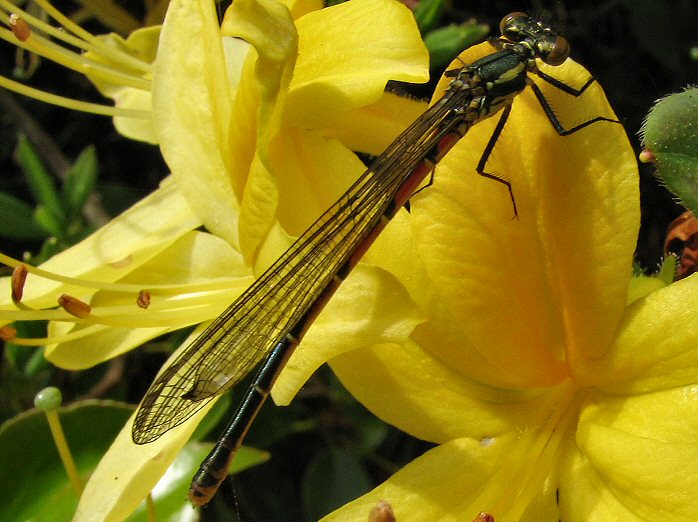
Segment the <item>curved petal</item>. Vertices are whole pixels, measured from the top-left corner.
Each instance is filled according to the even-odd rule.
[[[170,431],[154,442],[143,445],[137,445],[132,441],[131,434],[134,415],[124,427],[98,465],[89,480],[82,495],[73,521],[122,521],[139,506],[147,494],[151,492],[189,438],[200,421],[215,403],[215,399],[185,423]]]
[[[332,359],[329,364],[342,383],[372,412],[382,419],[418,438],[438,443],[466,436],[478,440],[515,431],[521,427],[540,424],[542,418],[550,409],[556,398],[544,390],[517,391],[492,388],[466,378],[435,358],[413,341],[408,341],[402,344],[381,345],[353,351]]]
[[[601,354],[608,347],[624,308],[636,235],[639,224],[638,185],[635,162],[622,126],[602,121],[564,138],[554,132],[529,88],[515,99],[510,117],[486,166],[486,171],[510,181],[518,212],[517,218],[506,185],[477,175],[475,169],[496,124],[496,118],[475,125],[438,166],[433,186],[412,198],[416,242],[438,295],[435,310],[444,314],[433,318],[433,329],[455,329],[463,343],[423,342],[423,346],[452,367],[481,382],[509,388],[552,385],[565,379],[576,358]],[[599,86],[592,86],[578,99],[542,83],[541,88],[561,119],[577,123],[591,113],[614,117]],[[568,84],[580,86],[589,74],[570,61],[549,73]],[[479,52],[492,52],[484,43]]]
[[[230,125],[231,147],[234,151],[234,188],[241,201],[239,219],[240,248],[245,258],[252,263],[262,243],[274,225],[275,213],[279,198],[275,180],[283,174],[274,172],[269,155],[271,143],[278,131],[286,93],[297,57],[297,34],[290,12],[282,3],[265,0],[244,0],[233,4],[226,14],[221,30],[224,35],[242,38],[254,48],[256,55],[252,55],[242,70],[241,79]]]
[[[427,102],[418,100],[388,92],[384,92],[380,99],[373,104],[340,113],[328,114],[324,125],[328,136],[339,140],[350,150],[376,155],[381,154],[397,137],[404,130],[423,113],[427,106]]]
[[[421,314],[402,287],[392,275],[378,268],[360,264],[347,279],[310,328],[297,351],[286,366],[273,389],[273,398],[277,404],[287,404],[316,369],[327,360],[337,355],[360,347],[378,343],[404,343],[414,328],[423,318]]]
[[[618,334],[610,350],[599,359],[586,361],[582,368],[584,372],[582,382],[613,394],[630,394],[696,384],[698,377],[698,333],[694,325],[698,322],[698,277],[691,276],[652,293],[630,305],[618,329]]]
[[[277,218],[287,233],[293,236],[299,236],[341,196],[366,168],[357,156],[336,140],[325,138],[320,131],[308,130],[288,129],[273,142],[270,153],[275,172],[280,174],[275,180],[279,193],[279,202],[277,212]]]
[[[381,500],[387,501],[392,507],[396,519],[402,522],[436,520],[448,520],[471,521],[482,511],[492,513],[497,521],[509,520],[492,509],[506,485],[507,472],[506,467],[511,452],[515,449],[517,439],[513,436],[505,436],[493,441],[480,441],[469,439],[458,439],[436,447],[406,466],[383,484],[367,494],[323,518],[324,522],[344,520],[366,520],[371,509]],[[551,522],[558,519],[545,516],[549,510],[536,520]],[[548,507],[554,498],[554,489],[548,492]]]
[[[102,43],[115,48],[120,52],[130,55],[141,61],[143,65],[136,70],[121,62],[115,67],[125,73],[151,80],[151,74],[147,71],[150,64],[154,62],[160,33],[160,26],[152,26],[135,30],[125,39],[114,33],[98,37]],[[128,85],[120,85],[107,82],[91,75],[88,70],[85,74],[105,97],[112,98],[115,102],[116,107],[141,110],[148,113],[152,112],[152,99],[150,90],[144,90]],[[153,144],[157,143],[157,138],[151,118],[143,119],[137,118],[116,116],[113,120],[116,128],[119,133],[129,138]],[[84,56],[88,60],[113,66],[109,61],[98,52],[87,51]]]
[[[295,20],[308,13],[314,11],[319,10],[325,7],[325,2],[322,0],[280,0],[291,12],[293,19]]]
[[[604,520],[697,520],[698,506],[695,501],[695,493],[698,489],[698,394],[695,385],[631,397],[601,397],[593,399],[583,408],[576,439],[577,446],[568,455],[561,469],[560,502],[563,519],[575,521]]]
[[[214,4],[206,0],[178,0],[171,3],[163,26],[153,79],[153,102],[155,123],[163,155],[172,171],[180,190],[208,230],[232,243],[237,245],[237,226],[238,204],[232,189],[228,129],[232,107],[232,94],[226,70],[226,62]]]
[[[113,120],[114,125],[118,133],[128,138],[145,142],[151,144],[157,144],[158,140],[152,117],[146,118],[142,118],[115,116]],[[139,109],[144,112],[152,113],[152,92],[135,89],[125,89],[113,96],[117,107],[127,107],[131,109]]]
[[[99,282],[115,282],[135,270],[172,244],[180,237],[201,224],[169,178],[163,182],[161,187],[84,240],[42,264],[40,268],[55,274]],[[30,275],[26,281],[23,300],[27,305],[36,308],[46,308],[55,306],[57,296],[64,292],[82,297],[93,294],[95,290]],[[0,295],[3,309],[14,309],[9,291]]]
[[[290,87],[284,118],[285,125],[306,128],[324,128],[327,115],[340,114],[348,110],[374,103],[381,97],[387,81],[391,79],[410,82],[421,83],[428,81],[428,53],[422,41],[411,11],[400,3],[388,0],[353,0],[329,8],[307,14],[297,21],[299,40],[299,56]]]

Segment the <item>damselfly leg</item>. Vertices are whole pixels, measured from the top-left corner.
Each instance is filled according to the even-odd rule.
[[[519,215],[512,185],[508,180],[493,173],[485,172],[486,165],[499,139],[511,112],[511,104],[503,109],[499,120],[477,164],[476,171],[479,175],[503,184],[508,189],[512,204],[515,218]],[[559,136],[569,136],[594,123],[601,122],[622,123],[617,120],[600,116],[592,118],[574,126],[569,129],[565,129],[538,85],[529,79],[529,84],[546,116]],[[540,71],[536,71],[535,74],[554,87],[567,94],[578,97],[584,93],[586,89],[597,80],[591,76],[580,89],[576,89]]]

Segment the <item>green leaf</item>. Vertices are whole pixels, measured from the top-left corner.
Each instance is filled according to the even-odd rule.
[[[38,240],[46,238],[47,234],[45,230],[35,222],[32,208],[24,202],[13,196],[4,192],[0,192],[0,209],[2,209],[2,218],[0,221],[0,236],[11,239],[18,240]]]
[[[0,426],[0,468],[3,472],[3,479],[0,483],[0,519],[7,522],[32,520],[36,522],[45,521],[57,522],[71,520],[78,500],[70,486],[49,430],[45,414],[31,409]],[[76,405],[62,409],[59,413],[68,444],[73,453],[79,473],[85,480],[96,466],[101,457],[133,411],[132,407],[108,401],[84,401]]]
[[[667,188],[677,196],[685,206],[694,212],[698,211],[698,88],[693,87],[659,100],[651,110],[646,119],[641,130],[643,145],[654,157],[653,162],[657,169],[656,175],[666,184]]]
[[[45,168],[36,151],[26,137],[20,136],[17,148],[17,158],[22,168],[30,189],[37,203],[46,207],[55,215],[59,216],[65,221],[65,217],[59,196],[55,188],[54,181],[52,177]]]
[[[38,205],[34,211],[34,220],[49,234],[63,239],[65,222],[61,215],[54,213],[50,208],[43,205]]]
[[[477,43],[482,42],[489,32],[488,25],[469,23],[465,23],[460,25],[451,25],[431,32],[423,39],[429,51],[430,55],[430,67],[432,70],[444,67],[448,64],[465,49]]]
[[[421,0],[414,10],[414,17],[420,30],[421,34],[426,34],[436,28],[444,12],[444,0]]]
[[[83,207],[95,187],[98,176],[98,165],[96,152],[94,146],[89,146],[80,154],[68,172],[66,181],[63,186],[62,195],[64,206],[67,210],[70,218],[80,215]]]
[[[235,455],[230,469],[229,474],[236,474],[249,468],[263,464],[271,459],[271,453],[260,449],[247,446],[241,446]]]
[[[347,450],[337,449],[330,449],[316,455],[308,466],[303,478],[302,491],[306,519],[316,520],[365,493],[370,489],[371,485],[370,479],[357,455]]]
[[[31,263],[34,265],[39,265],[46,261],[61,251],[61,247],[55,237],[51,236],[52,237],[47,238],[42,245],[40,252],[36,255],[32,256]]]
[[[0,520],[7,522],[28,520],[58,522],[72,520],[78,500],[69,483],[56,449],[44,414],[33,408],[0,426],[0,468],[4,474],[0,485]],[[59,413],[61,423],[81,477],[85,482],[133,411],[133,406],[111,401],[89,400],[61,409]],[[191,478],[212,447],[210,443],[190,443],[185,446],[158,484],[153,493],[158,520],[180,521],[184,511],[194,512],[186,499]],[[241,447],[233,463],[232,471],[236,472],[267,462],[270,453],[252,448]],[[129,519],[135,521],[148,520],[143,504]]]

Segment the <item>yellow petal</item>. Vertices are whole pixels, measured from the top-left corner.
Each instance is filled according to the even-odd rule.
[[[125,39],[116,34],[110,34],[98,37],[102,43],[114,48],[120,53],[129,55],[143,62],[142,67],[134,68],[123,62],[115,63],[98,52],[90,51],[84,54],[87,60],[105,64],[124,74],[128,74],[150,80],[151,76],[149,69],[150,64],[154,62],[157,50],[161,26],[152,26],[136,30]],[[116,107],[140,110],[148,113],[152,112],[152,100],[150,90],[144,90],[128,85],[109,83],[90,74],[88,70],[85,75],[99,90],[106,97],[112,98],[115,102]],[[146,119],[116,116],[114,120],[114,125],[119,133],[129,138],[153,144],[158,143],[152,119]]]
[[[270,173],[258,156],[253,160],[244,196],[240,219],[241,249],[249,249],[257,254],[255,269],[264,268],[284,251],[277,250],[272,259],[261,260],[256,249],[260,247],[270,253],[268,244],[270,219],[275,217],[288,235],[299,236],[328,208],[338,199],[366,167],[351,151],[335,140],[326,138],[318,131],[288,128],[273,141],[269,151],[269,158],[274,174]]]
[[[181,236],[201,224],[169,178],[161,187],[84,240],[41,265],[42,269],[58,274],[100,282],[114,282],[137,268],[174,242]],[[29,275],[26,283],[23,301],[30,306],[37,308],[54,307],[59,293],[67,293],[89,298],[94,290]],[[3,308],[13,310],[8,291],[0,296],[4,303]]]
[[[380,98],[387,81],[391,79],[420,83],[428,81],[428,56],[412,14],[403,4],[388,0],[353,0],[348,2],[308,14],[297,21],[299,40],[299,56],[290,90],[284,119],[285,124],[309,128],[323,128],[326,117],[375,102]]]
[[[654,292],[630,304],[618,329],[618,334],[611,348],[601,359],[585,361],[580,370],[581,382],[615,394],[641,393],[642,392],[695,384],[698,379],[698,352],[695,348],[698,343],[698,334],[695,325],[698,320],[698,277],[691,276]]]
[[[621,125],[601,121],[568,137],[558,137],[529,88],[515,99],[510,117],[485,170],[510,181],[519,215],[516,219],[507,186],[477,175],[474,169],[497,122],[496,118],[476,124],[437,168],[434,185],[412,199],[416,241],[445,313],[433,327],[459,330],[462,343],[423,345],[440,359],[467,375],[491,385],[514,388],[551,385],[567,378],[566,360],[600,354],[608,347],[624,309],[639,218],[638,182],[634,157]],[[537,81],[559,117],[570,125],[583,121],[590,115],[613,116],[598,85],[592,87],[577,99]],[[589,75],[575,63],[545,70],[568,84],[580,86]],[[486,44],[479,52],[493,52]]]
[[[413,521],[417,522],[443,520],[471,521],[482,511],[486,511],[494,504],[495,496],[502,488],[487,488],[492,478],[500,469],[514,445],[514,437],[506,436],[493,441],[480,441],[469,439],[458,439],[436,447],[406,466],[383,484],[365,495],[323,518],[323,522],[366,520],[371,509],[381,500],[387,501],[394,511],[396,520],[403,522]],[[506,521],[493,513],[497,522]]]
[[[414,328],[423,318],[402,287],[389,273],[371,266],[359,265],[343,284],[310,328],[296,352],[290,360],[273,389],[273,398],[277,404],[287,404],[310,376],[321,364],[335,356],[361,347],[379,343],[404,343]]]
[[[115,128],[121,135],[131,139],[145,142],[151,144],[158,144],[158,139],[152,118],[139,118],[116,116],[113,119]],[[137,89],[124,89],[113,96],[117,107],[126,107],[152,113],[152,95],[150,91],[145,91]]]
[[[238,204],[233,191],[230,176],[230,152],[228,130],[232,108],[232,94],[226,72],[226,63],[221,35],[214,4],[206,0],[178,0],[171,3],[163,26],[153,83],[153,99],[155,123],[163,155],[171,169],[180,190],[208,230],[233,244],[237,244],[237,224]]]
[[[626,398],[618,397],[595,398],[583,409],[577,435],[577,450],[572,451],[564,465],[561,479],[560,500],[563,520],[675,520],[690,521],[698,519],[698,505],[695,501],[695,493],[698,489],[698,397],[695,385]]]
[[[325,3],[323,0],[280,0],[290,11],[294,20],[299,18],[309,12],[319,10],[325,7]]]
[[[185,423],[173,429],[154,442],[143,445],[136,445],[132,440],[131,435],[133,416],[122,430],[91,476],[82,495],[73,522],[110,521],[122,521],[139,506],[148,493],[150,493],[189,438],[198,424],[215,402],[214,399]]]
[[[324,124],[328,136],[336,138],[351,150],[377,155],[383,152],[397,137],[404,130],[423,113],[427,106],[426,102],[398,95],[385,91],[377,103],[341,113],[329,114]]]
[[[239,215],[240,249],[249,263],[253,261],[262,242],[273,226],[278,194],[275,184],[275,177],[283,174],[274,172],[269,155],[270,144],[278,129],[285,96],[297,55],[297,38],[295,26],[287,8],[280,3],[267,0],[244,0],[233,4],[226,14],[221,30],[222,34],[242,38],[253,46],[256,52],[253,75],[250,68],[250,61],[242,71],[242,77],[235,105],[230,137],[238,157],[234,161],[234,188],[241,199]]]
[[[275,140],[271,152],[271,159],[278,174],[276,181],[279,192],[279,203],[276,216],[286,231],[293,236],[299,236],[328,208],[341,196],[365,169],[364,164],[348,149],[336,140],[325,138],[320,131],[304,131],[296,129],[288,129]]]
[[[418,438],[439,443],[466,436],[477,440],[488,437],[494,437],[516,430],[518,426],[537,425],[541,416],[550,410],[555,397],[542,390],[515,391],[492,388],[468,379],[439,361],[411,340],[401,344],[376,346],[354,351],[333,359],[330,364],[342,383],[371,411],[379,417]]]

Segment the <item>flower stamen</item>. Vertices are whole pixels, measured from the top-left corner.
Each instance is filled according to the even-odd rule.
[[[151,297],[150,292],[146,290],[141,290],[138,295],[136,302],[139,307],[143,309],[147,309],[150,305],[150,301]]]
[[[9,22],[13,33],[17,39],[23,42],[27,40],[31,34],[31,29],[28,23],[18,15],[14,13],[9,16]]]
[[[21,302],[24,287],[28,273],[26,265],[20,264],[14,268],[11,278],[11,293],[13,302],[17,305]]]
[[[520,519],[537,494],[543,489],[543,485],[553,467],[554,460],[557,456],[560,443],[567,429],[568,424],[575,418],[571,404],[573,395],[572,386],[566,386],[559,393],[555,409],[548,414],[546,422],[541,424],[539,428],[524,434],[516,443],[516,450],[512,451],[496,475],[488,482],[488,486],[481,494],[474,505],[490,506],[487,511],[495,514],[499,518],[503,517],[513,520]],[[501,492],[496,493],[495,489]]]
[[[223,280],[184,284],[162,285],[152,285],[145,288],[143,284],[111,283],[75,278],[52,272],[26,264],[21,261],[0,252],[0,263],[16,269],[21,266],[29,273],[55,282],[98,290],[136,294],[145,291],[155,295],[166,296],[180,295],[190,293],[198,293],[218,291],[224,286]]]
[[[24,11],[5,0],[0,0],[0,11],[9,15],[9,25],[12,31],[0,29],[0,37],[18,47],[103,82],[114,85],[134,88],[145,91],[150,91],[151,85],[149,78],[152,72],[151,64],[107,44],[75,24],[45,1],[38,2],[48,14],[58,21],[62,28],[56,28]],[[82,102],[44,92],[0,76],[0,86],[12,91],[67,108],[96,114],[146,119],[151,117],[151,112],[128,109],[122,109],[105,105]],[[77,53],[61,46],[43,35],[83,51],[88,51],[100,59],[96,61],[85,54]]]
[[[117,283],[107,283],[68,277],[31,266],[0,253],[0,261],[14,268],[11,284],[12,300],[17,310],[0,310],[0,319],[6,322],[46,320],[74,324],[73,329],[45,338],[17,338],[13,328],[0,333],[18,345],[35,346],[72,341],[96,333],[107,328],[164,328],[169,330],[197,323],[219,314],[239,293],[250,282],[245,278],[225,278],[199,283],[164,285],[156,285],[146,288],[141,284]],[[65,293],[58,298],[58,304],[62,307],[52,309],[32,308],[20,300],[30,301],[39,297],[28,297],[24,284],[29,273],[71,287],[71,292],[76,292],[75,287],[84,288],[83,300]]]
[[[17,329],[7,326],[2,326],[0,329],[0,340],[5,341],[11,341],[16,338],[17,333]]]
[[[58,299],[58,304],[69,313],[74,316],[85,320],[90,314],[92,309],[90,305],[83,301],[67,294],[62,294]]]

